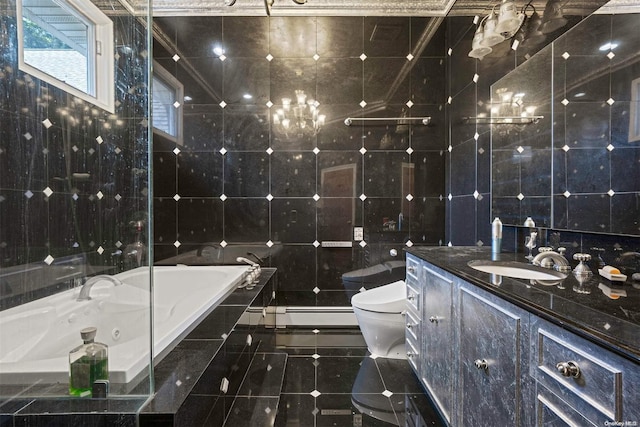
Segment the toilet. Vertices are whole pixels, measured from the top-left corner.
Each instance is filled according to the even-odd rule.
[[[405,326],[404,313],[406,309],[406,285],[403,279],[392,283],[361,292],[352,297],[351,303],[364,339],[372,356],[396,359],[406,359],[405,338]]]
[[[362,288],[366,289],[370,289],[391,283],[405,278],[406,272],[406,265],[405,261],[388,261],[368,267],[348,272],[342,275],[342,283],[350,297],[359,292]]]

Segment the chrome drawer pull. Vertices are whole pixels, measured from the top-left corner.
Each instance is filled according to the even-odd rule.
[[[438,323],[438,317],[436,316],[432,316],[428,318],[429,322],[434,323]]]
[[[416,272],[416,268],[411,266],[409,267],[407,267],[407,269],[410,273],[414,273]]]
[[[410,351],[408,351],[407,354],[408,357],[411,358],[415,357],[416,355],[416,354]]]
[[[556,367],[559,373],[564,376],[567,377],[579,378],[581,373],[580,369],[576,362],[572,361],[562,362],[557,363]]]
[[[416,299],[416,296],[415,295],[411,295],[406,298],[410,301],[412,301]]]
[[[475,367],[480,370],[487,370],[488,368],[488,362],[484,359],[476,359],[474,362]]]

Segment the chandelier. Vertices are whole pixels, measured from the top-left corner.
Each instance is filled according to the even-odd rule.
[[[472,49],[467,56],[481,60],[488,54],[492,52],[492,47],[505,40],[514,38],[511,49],[516,50],[520,44],[536,45],[544,41],[547,35],[563,27],[568,21],[563,15],[562,7],[565,2],[561,0],[547,0],[542,19],[530,0],[519,12],[514,0],[501,0],[499,10],[496,10],[497,5],[493,7],[490,13],[481,20],[477,16],[474,20],[478,25],[472,41]],[[532,11],[530,15],[526,14],[527,10]]]
[[[319,104],[317,100],[307,99],[307,96],[303,90],[295,90],[296,102],[292,103],[292,98],[282,98],[282,108],[279,108],[273,116],[273,122],[276,130],[286,134],[303,134],[317,135],[325,122],[325,115],[320,114]]]
[[[502,0],[498,13],[494,6],[490,13],[481,20],[474,35],[472,43],[472,48],[468,55],[473,58],[480,59],[493,51],[492,47],[497,44],[514,36],[515,34],[522,25],[525,18],[524,11],[518,12],[514,0]]]

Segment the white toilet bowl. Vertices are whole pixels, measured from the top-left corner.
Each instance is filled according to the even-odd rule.
[[[372,356],[397,359],[406,359],[405,338],[405,327],[404,312],[406,308],[406,285],[404,281],[399,281],[359,293],[352,297],[351,303],[365,341]]]

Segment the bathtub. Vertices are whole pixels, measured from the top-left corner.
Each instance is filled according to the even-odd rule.
[[[148,373],[150,338],[150,316],[149,267],[142,267],[115,275],[123,284],[116,287],[109,280],[97,281],[91,289],[91,300],[77,301],[79,287],[0,312],[0,384],[26,384],[68,382],[68,352],[82,343],[79,330],[89,326],[97,326],[96,340],[109,345],[109,362],[110,382],[127,384],[135,379],[144,378]],[[156,363],[193,329],[195,322],[205,316],[231,293],[244,278],[248,270],[247,266],[154,266],[153,323],[153,356]]]

